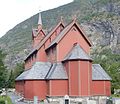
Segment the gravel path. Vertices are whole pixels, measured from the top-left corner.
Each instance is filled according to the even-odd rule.
[[[22,101],[18,101],[19,98],[20,100],[20,96],[18,96],[12,92],[11,92],[9,93],[8,94],[8,95],[11,99],[13,104],[32,104],[30,103],[26,103]]]

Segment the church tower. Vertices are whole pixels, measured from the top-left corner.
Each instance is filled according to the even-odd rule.
[[[45,34],[42,28],[42,21],[41,10],[38,15],[38,24],[37,29],[33,29],[32,32],[32,36],[33,44],[33,48],[37,47],[40,42],[42,41],[45,36]]]

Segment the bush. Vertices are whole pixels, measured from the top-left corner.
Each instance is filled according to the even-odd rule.
[[[0,100],[0,104],[5,104],[5,101],[4,100]]]

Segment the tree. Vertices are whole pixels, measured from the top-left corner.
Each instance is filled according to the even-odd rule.
[[[24,64],[22,63],[17,63],[15,69],[10,71],[9,75],[8,84],[9,89],[10,88],[14,88],[15,86],[15,80],[24,70]]]
[[[14,76],[15,78],[19,76],[24,70],[24,63],[17,63],[17,64],[14,70]]]
[[[8,83],[8,87],[10,88],[14,88],[15,84],[15,76],[13,72],[13,70],[11,70],[10,73]]]
[[[7,68],[5,66],[3,61],[6,55],[6,54],[3,53],[1,49],[0,50],[0,89],[6,87],[7,75]]]

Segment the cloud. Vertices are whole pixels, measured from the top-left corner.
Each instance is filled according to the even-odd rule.
[[[39,12],[40,8],[42,11],[57,7],[60,5],[62,5],[72,1],[73,0],[1,0],[0,3],[0,36],[4,35],[6,31],[7,33],[7,31],[12,28],[19,23],[30,17],[35,14]]]

